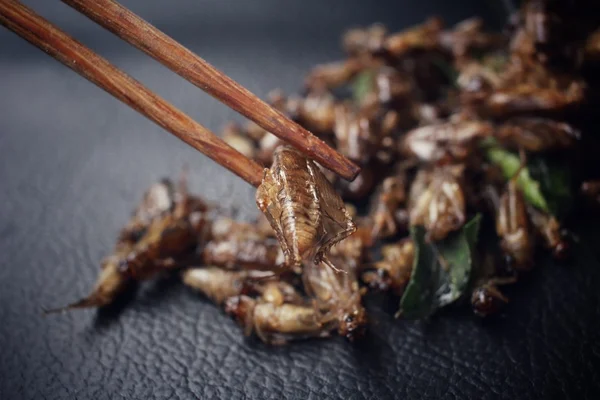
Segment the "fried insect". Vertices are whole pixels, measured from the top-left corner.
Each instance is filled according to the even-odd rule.
[[[176,188],[172,181],[168,179],[164,179],[152,185],[144,194],[141,202],[136,208],[129,221],[122,229],[119,235],[118,243],[126,242],[131,243],[137,242],[145,232],[151,222],[165,213],[172,211],[175,206],[176,198]]]
[[[440,32],[439,39],[440,46],[451,53],[458,67],[473,59],[476,55],[486,51],[492,51],[498,49],[507,42],[503,35],[494,33],[488,33],[483,30],[483,20],[477,17],[473,17],[465,20],[455,25],[452,30]]]
[[[343,36],[347,59],[315,67],[306,78],[303,94],[287,96],[279,90],[268,93],[268,103],[361,166],[360,175],[350,183],[302,155],[253,122],[225,125],[222,137],[241,152],[266,166],[262,183],[256,193],[256,202],[263,214],[253,223],[235,221],[188,193],[184,185],[164,180],[152,186],[122,231],[112,256],[106,257],[98,283],[90,296],[65,308],[75,308],[108,305],[134,281],[151,278],[159,272],[194,266],[182,272],[182,281],[226,309],[249,334],[253,332],[266,343],[283,344],[291,340],[339,334],[353,340],[363,335],[368,322],[359,283],[400,296],[409,282],[418,249],[409,237],[386,245],[379,241],[404,232],[409,225],[426,227],[428,239],[440,249],[451,242],[438,242],[462,228],[467,216],[484,211],[484,217],[495,219],[499,248],[468,238],[470,250],[474,245],[471,276],[450,276],[463,288],[474,282],[470,301],[476,315],[492,315],[508,300],[497,287],[514,282],[517,275],[533,266],[534,243],[539,237],[558,258],[566,253],[567,245],[558,219],[526,204],[539,185],[548,204],[554,203],[552,189],[567,190],[548,167],[546,181],[536,182],[536,173],[506,181],[505,172],[513,169],[514,157],[492,157],[490,149],[527,151],[540,153],[539,166],[544,167],[546,153],[578,161],[572,168],[594,160],[587,153],[579,160],[575,150],[593,149],[594,138],[584,138],[573,128],[591,119],[596,102],[597,68],[600,62],[600,30],[581,4],[574,8],[558,1],[528,0],[511,21],[510,31],[502,34],[485,32],[481,19],[471,18],[447,30],[439,18],[432,18],[417,26],[390,35],[382,24],[353,30]],[[584,182],[582,192],[600,204],[600,182]],[[507,270],[495,260],[501,249],[516,277],[505,277]],[[354,204],[346,206],[333,187]],[[419,287],[425,275],[414,277],[415,287]],[[591,175],[584,170],[570,179]],[[444,268],[454,267],[438,257]],[[382,256],[372,262],[379,249]]]
[[[244,269],[265,270],[280,270],[285,267],[283,253],[278,243],[275,239],[252,239],[240,238],[235,235],[225,240],[217,241],[209,241],[204,247],[202,251],[202,259],[206,264],[228,269],[240,268]]]
[[[472,104],[478,107],[481,113],[494,117],[503,117],[518,114],[523,114],[537,112],[552,112],[556,113],[565,111],[579,105],[584,101],[585,95],[585,87],[579,82],[574,81],[564,90],[549,87],[549,88],[540,87],[529,83],[524,83],[505,88],[501,88],[495,91],[480,104]]]
[[[567,257],[569,249],[569,245],[563,236],[560,225],[556,217],[541,211],[532,206],[527,206],[527,210],[532,224],[543,239],[547,247],[552,250],[553,256],[557,259],[562,260]]]
[[[75,309],[97,307],[105,307],[112,303],[130,287],[134,280],[123,274],[119,267],[120,261],[127,255],[131,248],[130,244],[122,247],[113,254],[107,257],[102,261],[101,272],[94,287],[88,296],[66,306],[49,310],[45,310],[46,314],[61,312]]]
[[[347,237],[355,231],[356,227],[349,215],[342,200],[314,162],[305,158],[291,147],[285,146],[277,149],[274,155],[274,161],[271,169],[265,169],[264,178],[256,193],[256,201],[260,210],[265,214],[276,234],[284,254],[286,266],[299,267],[305,259],[316,263],[323,261],[326,265],[333,266],[328,261],[326,254],[332,246]]]
[[[307,301],[298,291],[293,285],[281,280],[271,280],[252,284],[251,291],[259,296],[266,302],[279,306],[284,304],[301,305],[306,305]]]
[[[519,271],[532,269],[533,265],[532,260],[534,247],[533,240],[530,230],[525,201],[522,192],[517,183],[518,172],[514,177],[510,179],[504,192],[500,198],[497,211],[496,220],[496,231],[501,240],[500,245],[512,267]]]
[[[367,321],[366,311],[361,303],[361,294],[356,269],[342,259],[337,257],[332,260],[337,264],[344,273],[338,273],[331,268],[327,268],[323,265],[308,263],[304,265],[302,277],[306,293],[315,299],[316,307],[323,314],[321,321],[326,326],[330,326],[332,321],[336,321],[335,325],[339,334],[351,341],[361,338],[366,331]]]
[[[228,123],[224,128],[221,135],[223,140],[224,141],[236,150],[245,156],[252,159],[256,157],[256,152],[257,150],[255,145],[249,136],[245,135],[242,129],[238,124],[234,123]]]
[[[292,99],[291,101],[295,102],[292,113],[295,120],[312,131],[323,134],[327,134],[333,131],[335,116],[334,111],[336,103],[332,94],[324,88],[320,88],[309,91],[306,96],[300,99]]]
[[[219,305],[223,304],[228,298],[242,294],[246,289],[247,281],[251,274],[251,271],[229,271],[216,267],[192,267],[182,272],[182,280],[184,284],[200,292],[216,304]]]
[[[211,221],[207,238],[212,241],[226,241],[234,238],[237,240],[261,240],[265,238],[264,232],[260,230],[253,224],[237,221],[225,216],[217,216]]]
[[[398,209],[406,200],[406,178],[402,175],[396,175],[385,179],[382,183],[380,191],[375,198],[375,202],[369,214],[372,220],[372,227],[371,234],[373,238],[382,238],[395,235],[399,230],[398,224],[395,218],[395,214]]]
[[[461,91],[460,95],[463,102],[469,104],[483,101],[489,97],[502,83],[502,79],[499,73],[483,63],[475,62],[471,62],[462,66],[461,70],[456,82]]]
[[[371,234],[371,228],[367,225],[359,225],[355,233],[337,244],[331,248],[330,253],[331,256],[337,259],[341,259],[349,268],[356,269],[369,260],[370,256],[370,248],[373,246],[375,238]]]
[[[468,121],[447,122],[420,127],[408,132],[401,142],[400,149],[401,153],[415,157],[424,162],[440,162],[446,160],[452,160],[456,161],[465,160],[476,148],[478,141],[491,135],[493,131],[491,124],[487,122],[466,120]]]
[[[244,329],[244,334],[248,336],[254,333],[264,342],[271,345],[284,345],[289,341],[330,336],[330,330],[322,324],[319,312],[313,307],[309,305],[283,304],[278,305],[265,301],[257,300],[244,295],[228,298],[225,304],[225,312],[233,317]]]
[[[173,212],[153,221],[142,238],[133,246],[131,250],[119,263],[119,270],[124,274],[136,280],[147,279],[162,269],[177,264],[170,260],[191,251],[204,235],[204,230],[207,224],[206,205],[198,199],[189,197],[183,193],[184,198],[176,206]],[[166,263],[157,264],[156,260],[168,260]]]
[[[347,157],[362,164],[368,163],[373,157],[377,151],[380,139],[379,127],[375,121],[365,112],[356,111],[349,105],[345,104],[341,104],[335,107],[335,117],[334,132],[336,140],[336,146],[338,150]]]
[[[443,27],[443,23],[441,19],[436,17],[431,17],[422,24],[395,34],[389,35],[385,40],[383,46],[386,52],[398,58],[408,55],[417,51],[421,52],[438,50],[440,47],[439,36]]]
[[[483,282],[475,287],[471,296],[471,303],[473,311],[477,316],[485,317],[497,313],[504,304],[508,303],[508,300],[497,287],[499,285],[510,284],[516,282],[516,278],[512,277],[500,278],[502,277],[496,277]]]
[[[162,271],[171,270],[178,266],[176,259],[192,248],[203,236],[202,231],[205,221],[205,214],[209,206],[199,198],[188,195],[184,173],[176,190],[169,180],[164,180],[152,186],[146,193],[126,226],[121,232],[113,254],[103,259],[101,273],[90,295],[68,306],[48,311],[55,312],[78,308],[102,307],[110,304],[135,281],[147,279]]]
[[[454,165],[441,168],[437,168],[432,171],[420,170],[412,183],[409,199],[410,224],[414,226],[421,225],[425,227],[429,239],[435,241],[443,239],[452,231],[459,229],[465,223],[466,213],[466,205],[463,187],[462,178],[464,165]]]
[[[362,273],[361,279],[370,288],[376,290],[385,291],[389,290],[396,295],[401,296],[410,278],[412,272],[415,250],[414,244],[411,239],[407,238],[393,244],[383,246],[381,250],[382,256],[382,260],[378,261],[367,267],[366,271]]]
[[[256,158],[262,165],[269,166],[273,163],[273,156],[275,151],[279,146],[283,145],[284,142],[276,136],[268,132],[266,132],[262,137],[258,143],[258,148]]]
[[[342,42],[343,48],[350,56],[360,56],[362,55],[380,51],[383,47],[385,38],[387,33],[387,28],[381,24],[374,24],[364,29],[359,28],[349,30],[343,35]]]
[[[538,152],[568,148],[574,145],[580,136],[579,132],[568,124],[543,118],[514,118],[505,122],[496,129],[494,136],[497,139],[505,146],[515,149],[521,149],[531,152]]]
[[[313,68],[313,69],[308,75],[305,80],[305,86],[310,90],[318,90],[335,88],[347,83],[365,68],[365,61],[355,58],[351,58],[343,61],[319,65]]]
[[[380,66],[370,70],[373,76],[373,80],[370,90],[366,92],[358,102],[361,109],[369,112],[373,115],[378,113],[381,114],[382,109],[392,108],[398,110],[407,105],[410,101],[410,96],[414,94],[415,89],[411,77],[402,71],[388,66]]]

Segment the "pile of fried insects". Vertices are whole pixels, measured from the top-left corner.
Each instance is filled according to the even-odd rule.
[[[583,18],[569,23],[569,15],[535,0],[524,4],[501,34],[484,31],[481,20],[473,17],[447,29],[438,17],[399,33],[389,33],[382,24],[348,31],[343,37],[346,60],[315,67],[308,75],[303,96],[286,96],[277,90],[269,95],[269,103],[363,167],[355,182],[343,181],[253,123],[226,125],[223,138],[242,153],[266,166],[263,180],[255,196],[262,215],[253,223],[238,222],[188,191],[184,175],[178,183],[165,179],[150,187],[120,235],[112,254],[103,260],[99,279],[90,296],[58,310],[107,306],[135,283],[171,271],[231,315],[249,336],[252,332],[265,342],[279,345],[291,340],[341,335],[352,341],[364,334],[368,321],[362,298],[368,291],[387,291],[401,299],[397,315],[416,320],[430,316],[438,309],[465,299],[480,317],[492,314],[508,301],[501,287],[514,282],[535,266],[535,252],[549,250],[558,260],[567,256],[570,239],[560,225],[576,200],[600,203],[600,179],[580,172],[582,135],[577,123],[591,102],[589,71],[596,71],[600,61],[600,29]]]

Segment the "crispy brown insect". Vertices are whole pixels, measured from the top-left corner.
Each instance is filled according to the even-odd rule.
[[[276,136],[268,132],[261,138],[261,139],[258,143],[258,149],[257,153],[256,158],[262,165],[269,166],[273,163],[273,155],[276,149],[280,146],[284,144],[284,142]]]
[[[503,35],[494,33],[488,33],[483,30],[483,20],[477,17],[473,17],[465,20],[455,25],[452,30],[440,32],[439,38],[440,46],[452,53],[456,64],[461,65],[470,60],[479,53],[486,51],[492,51],[499,48],[507,42]]]
[[[561,112],[573,107],[582,103],[585,97],[585,87],[581,82],[573,81],[567,88],[563,90],[555,88],[546,88],[528,83],[519,84],[511,87],[498,89],[488,97],[485,100],[480,106],[480,110],[489,115],[495,117],[500,117],[517,114],[521,114],[537,112]]]
[[[337,149],[347,157],[362,164],[366,164],[371,160],[378,148],[380,138],[380,128],[375,120],[370,117],[367,112],[355,111],[349,104],[340,104],[335,107],[335,119],[334,132],[336,140]]]
[[[502,249],[509,259],[512,266],[517,270],[527,270],[533,267],[532,260],[534,247],[533,240],[530,230],[525,201],[522,193],[517,183],[517,173],[508,183],[506,188],[499,201],[496,219],[496,231],[501,240],[500,244]]]
[[[175,206],[176,198],[176,188],[172,181],[168,179],[163,179],[159,182],[154,184],[145,192],[141,202],[136,208],[132,216],[126,225],[122,229],[119,236],[118,242],[134,243],[138,241],[153,220],[168,212],[171,212]]]
[[[182,279],[184,284],[202,293],[212,301],[218,305],[223,304],[228,298],[242,294],[246,287],[246,283],[252,272],[248,271],[227,271],[217,267],[193,267],[182,272]]]
[[[256,153],[257,149],[251,138],[247,136],[239,125],[235,123],[228,123],[224,128],[221,135],[223,140],[232,147],[247,157],[253,159],[256,157]]]
[[[112,303],[133,281],[147,279],[161,271],[172,269],[178,265],[174,258],[182,256],[204,236],[202,231],[205,221],[205,214],[208,209],[207,204],[199,198],[188,195],[184,173],[176,190],[168,180],[164,180],[154,185],[147,191],[126,227],[122,230],[113,254],[103,260],[101,273],[94,288],[89,296],[65,307],[48,311],[54,312],[77,308],[101,307]]]
[[[298,104],[295,110],[295,118],[304,126],[311,130],[320,133],[332,133],[335,119],[334,108],[335,110],[335,100],[332,94],[326,90],[322,89],[310,91],[305,97],[298,101]]]
[[[371,232],[372,238],[382,238],[395,235],[398,231],[398,225],[395,217],[395,213],[398,209],[406,201],[406,179],[404,175],[400,174],[395,176],[389,177],[382,182],[380,191],[375,196],[375,201],[372,206],[369,215],[371,217],[373,226]]]
[[[162,264],[158,265],[156,261],[175,258],[182,255],[186,252],[193,250],[193,248],[203,236],[203,231],[207,223],[207,217],[204,211],[204,204],[196,202],[193,198],[180,201],[173,212],[153,221],[142,238],[133,246],[128,254],[120,261],[119,266],[120,271],[136,280],[146,279],[153,275],[161,269],[175,263]]]
[[[362,275],[362,280],[372,289],[385,291],[389,290],[396,295],[401,296],[410,278],[412,271],[415,251],[414,244],[411,239],[407,238],[394,244],[388,245],[382,247],[382,260],[373,263]]]
[[[369,70],[373,75],[371,88],[358,100],[358,104],[361,110],[369,112],[373,116],[381,113],[386,109],[390,108],[399,110],[409,102],[415,90],[412,77],[400,70],[387,66],[378,66],[377,68],[373,67]]]
[[[73,309],[97,307],[103,307],[112,303],[126,290],[130,287],[133,282],[131,278],[123,274],[119,268],[119,263],[128,253],[130,249],[130,245],[123,245],[116,253],[105,258],[102,262],[102,269],[95,285],[90,294],[86,297],[64,307],[54,309],[46,310],[45,313],[52,313],[61,312]]]
[[[257,206],[266,216],[276,233],[284,254],[286,264],[290,267],[299,267],[304,259],[316,263],[323,262],[329,265],[326,255],[330,247],[353,233],[356,228],[339,196],[314,162],[305,158],[293,148],[285,146],[277,149],[274,155],[274,161],[271,169],[265,169],[264,178],[256,193]]]
[[[311,90],[315,90],[333,88],[340,86],[347,83],[361,71],[365,68],[365,61],[357,58],[351,58],[342,61],[319,65],[315,66],[305,79],[305,86]]]
[[[462,66],[461,70],[456,82],[461,91],[460,97],[463,102],[468,104],[484,100],[491,95],[494,90],[501,85],[502,81],[499,73],[483,63],[475,62],[470,62]]]
[[[220,216],[216,216],[210,224],[210,229],[208,235],[208,239],[215,241],[225,241],[235,237],[238,240],[261,240],[265,238],[264,233],[255,226],[255,225],[234,220],[228,217]]]
[[[344,49],[348,54],[353,56],[362,55],[378,51],[382,48],[387,32],[387,28],[381,24],[374,24],[369,27],[362,29],[357,28],[348,30],[343,36],[342,40]]]
[[[532,224],[543,239],[547,247],[551,249],[555,258],[561,260],[567,257],[569,248],[569,244],[562,235],[562,231],[558,220],[553,216],[536,209],[533,205],[526,208],[531,219]]]
[[[374,239],[371,233],[371,228],[367,225],[359,225],[355,233],[332,247],[330,253],[333,258],[344,260],[342,261],[348,265],[348,268],[358,269],[362,264],[368,261],[369,257],[369,248],[374,244]]]
[[[295,340],[318,337],[328,337],[331,329],[327,329],[321,322],[321,315],[314,307],[307,305],[287,304],[275,304],[261,299],[257,300],[244,295],[229,298],[226,302],[225,309],[243,328],[247,337],[254,332],[263,342],[273,345],[284,345],[290,340]]]
[[[522,149],[531,152],[537,152],[567,148],[573,146],[580,136],[579,132],[568,124],[544,118],[513,118],[498,126],[495,133],[495,138],[499,140],[505,146],[515,149]]]
[[[444,160],[453,160],[458,161],[466,159],[476,147],[479,140],[490,136],[493,131],[490,123],[481,121],[467,121],[447,122],[420,127],[408,132],[401,142],[401,153],[413,156],[424,162],[438,162]]]
[[[202,259],[206,264],[228,269],[240,268],[244,269],[267,270],[279,270],[285,267],[284,262],[284,256],[278,243],[275,239],[250,239],[234,236],[224,240],[216,241],[209,241],[204,247],[202,251]]]
[[[453,165],[428,171],[422,170],[418,172],[412,185],[409,197],[409,206],[410,222],[411,226],[421,225],[426,228],[429,239],[437,241],[446,237],[449,232],[457,230],[464,224],[466,216],[466,207],[462,179],[464,165]]]
[[[508,303],[508,299],[503,295],[497,287],[499,285],[510,284],[516,282],[516,278],[512,277],[498,278],[492,278],[476,286],[471,295],[471,303],[473,311],[476,315],[484,317],[497,313],[504,304]]]
[[[443,23],[441,19],[436,17],[431,17],[422,24],[408,29],[401,32],[389,35],[385,40],[383,46],[387,52],[396,57],[401,57],[416,51],[432,51],[440,48],[439,37],[443,27]]]
[[[282,280],[271,280],[257,283],[253,283],[252,290],[256,293],[266,302],[279,306],[284,304],[305,305],[307,304],[307,300],[298,292],[294,286]]]
[[[317,307],[323,314],[321,321],[328,327],[332,321],[337,321],[336,325],[339,334],[352,341],[363,336],[366,330],[367,322],[366,311],[361,303],[361,292],[358,281],[356,268],[342,258],[337,257],[332,260],[345,273],[338,273],[331,268],[325,268],[325,265],[317,265],[309,262],[304,265],[302,277],[305,290],[309,296],[315,298]]]

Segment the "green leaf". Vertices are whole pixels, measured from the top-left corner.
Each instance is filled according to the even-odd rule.
[[[408,285],[401,300],[399,314],[410,319],[416,319],[425,318],[431,315],[438,309],[452,303],[462,296],[469,284],[472,268],[473,254],[477,240],[481,216],[477,215],[458,231],[451,234],[445,239],[439,242],[431,243],[426,240],[426,231],[422,226],[411,227],[411,236],[415,246],[415,254],[412,274]]]
[[[556,216],[560,216],[568,212],[573,202],[573,195],[571,169],[563,165],[559,165],[550,161],[540,157],[536,157],[528,161],[528,168],[533,178],[539,182],[541,191],[545,197],[550,213]]]
[[[371,70],[365,70],[358,74],[353,81],[352,86],[352,92],[354,100],[359,103],[363,100],[366,95],[372,91],[375,83],[375,72]]]
[[[520,172],[518,177],[517,182],[522,191],[526,201],[537,208],[546,212],[550,212],[546,199],[541,190],[539,182],[533,179],[530,174],[528,167],[524,167]],[[521,161],[519,157],[513,153],[496,146],[491,146],[486,149],[487,158],[501,169],[503,174],[506,179],[512,178],[517,172],[521,165]]]

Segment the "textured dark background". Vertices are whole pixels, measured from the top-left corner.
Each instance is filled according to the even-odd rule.
[[[541,261],[531,279],[508,291],[512,304],[497,318],[483,322],[460,310],[448,310],[426,324],[392,319],[390,313],[374,310],[371,336],[363,345],[353,346],[341,339],[306,342],[273,349],[243,338],[237,326],[218,309],[174,281],[148,283],[119,315],[89,311],[43,317],[40,308],[63,305],[87,293],[96,278],[99,259],[111,248],[115,235],[146,187],[164,175],[175,176],[185,162],[192,168],[192,188],[210,199],[239,209],[243,219],[256,215],[252,188],[5,29],[0,29],[0,399],[215,398],[387,398],[476,399],[593,398],[600,377],[599,262],[598,236],[583,235],[574,262],[564,267]],[[495,22],[488,2],[471,1],[245,0],[193,1],[129,0],[125,4],[262,97],[273,87],[297,91],[310,65],[340,58],[339,35],[348,27],[380,21],[397,30],[437,12],[452,23],[477,13]],[[28,4],[210,128],[218,130],[227,120],[238,116],[185,81],[57,1],[38,0]]]

